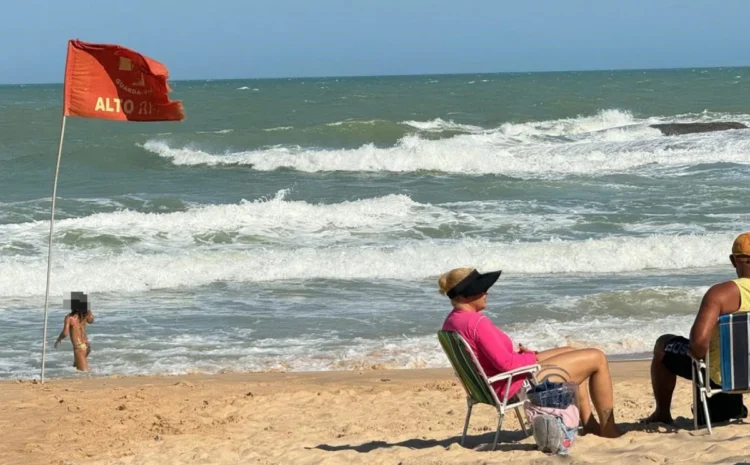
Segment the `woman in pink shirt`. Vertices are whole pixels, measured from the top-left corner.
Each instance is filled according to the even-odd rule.
[[[536,352],[519,345],[519,349],[515,351],[513,343],[509,336],[493,324],[487,316],[481,313],[486,307],[487,292],[500,276],[500,271],[483,273],[471,268],[456,268],[440,276],[439,281],[440,291],[451,299],[453,309],[444,322],[442,330],[458,332],[469,344],[488,377],[524,366],[538,363],[543,366],[537,376],[541,378],[550,374],[578,384],[578,406],[584,431],[607,437],[616,437],[620,435],[615,423],[613,411],[613,390],[606,356],[598,349],[576,349],[565,347]],[[511,396],[519,390],[524,380],[520,378],[513,381],[510,390]],[[493,386],[500,396],[504,392],[505,382],[499,382]],[[591,399],[599,417],[599,422],[594,418],[591,408]]]

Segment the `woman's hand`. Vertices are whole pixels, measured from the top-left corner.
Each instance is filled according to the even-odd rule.
[[[530,352],[536,354],[538,353],[535,351],[530,350],[523,345],[524,344],[519,344],[519,348],[517,352],[522,353]]]

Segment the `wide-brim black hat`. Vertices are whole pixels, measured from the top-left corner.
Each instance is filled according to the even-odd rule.
[[[462,280],[448,291],[446,295],[451,299],[460,296],[469,297],[481,294],[487,292],[494,284],[502,273],[502,271],[495,271],[484,273],[480,273],[475,269]]]

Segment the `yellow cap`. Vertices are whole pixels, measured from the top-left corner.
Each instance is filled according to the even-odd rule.
[[[739,235],[735,240],[732,247],[732,255],[750,255],[750,232],[746,232]]]

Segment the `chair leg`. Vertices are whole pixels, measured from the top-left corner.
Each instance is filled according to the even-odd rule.
[[[703,405],[705,418],[706,422],[706,425],[708,429],[709,435],[712,435],[712,428],[710,416],[708,407],[707,402],[707,397],[705,391],[701,390],[701,397]]]
[[[693,364],[692,369],[692,378],[693,400],[694,430],[696,431],[699,429],[698,424],[698,407],[699,391],[700,387],[697,382],[697,374],[695,364]]]
[[[497,430],[494,439],[493,444],[491,449],[493,452],[496,448],[499,438],[500,430],[501,432],[504,416],[504,412],[498,412],[499,414]]]
[[[698,398],[700,398],[703,407],[706,424],[710,436],[712,433],[712,428],[709,411],[707,403],[707,397],[705,384],[706,382],[710,383],[710,379],[706,371],[706,380],[705,382],[700,371],[702,369],[693,362],[692,370],[694,417],[694,429],[698,431]]]
[[[467,402],[468,406],[467,411],[467,413],[464,426],[462,435],[461,442],[460,441],[461,446],[465,446],[465,441],[467,433],[469,422],[473,407],[473,403],[471,402]]]
[[[516,406],[515,411],[516,415],[523,431],[526,436],[530,435],[529,434],[527,430],[525,422],[519,408],[517,407]]]

